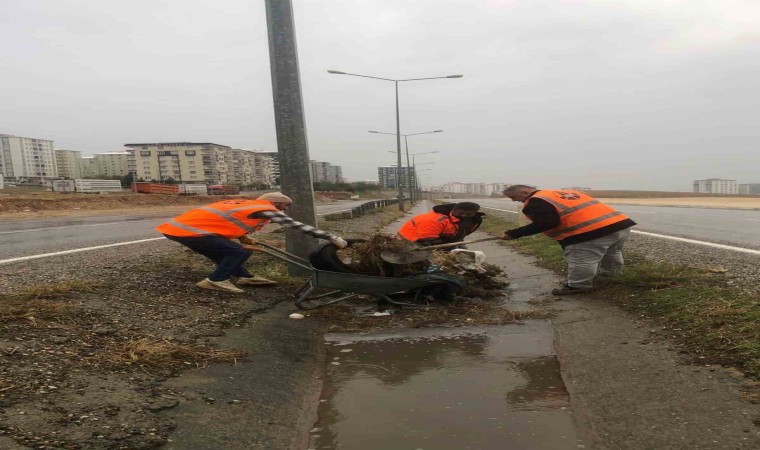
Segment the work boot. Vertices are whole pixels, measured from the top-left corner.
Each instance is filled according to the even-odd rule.
[[[592,291],[592,288],[583,288],[573,287],[563,283],[562,287],[552,290],[551,293],[556,296],[575,295],[588,293]]]
[[[262,286],[271,286],[279,284],[275,281],[264,278],[262,277],[255,276],[251,277],[242,277],[238,278],[238,285]]]
[[[215,290],[233,293],[239,294],[246,292],[232,284],[229,280],[213,281],[207,278],[195,284],[198,287],[204,289]]]

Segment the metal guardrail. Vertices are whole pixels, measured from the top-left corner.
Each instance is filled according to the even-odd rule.
[[[356,207],[346,210],[328,213],[322,216],[326,220],[335,220],[358,217],[364,215],[373,210],[384,208],[391,205],[398,204],[398,199],[387,199],[383,200],[376,200],[364,203]]]

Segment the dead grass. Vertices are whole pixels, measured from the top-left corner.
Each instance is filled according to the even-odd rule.
[[[369,299],[353,301],[349,303],[331,305],[308,313],[308,315],[329,322],[329,332],[366,332],[378,330],[400,328],[415,328],[439,326],[488,325],[498,325],[517,322],[529,319],[541,319],[551,317],[552,311],[545,308],[534,309],[527,311],[516,311],[505,308],[493,300],[471,299],[462,298],[451,304],[445,305],[433,305],[428,309],[401,308],[391,315],[377,317],[361,315],[357,311],[362,308],[371,309],[376,301]]]
[[[0,323],[9,322],[25,321],[34,327],[42,326],[52,321],[63,321],[70,320],[76,317],[78,313],[77,308],[69,302],[63,301],[80,293],[93,292],[102,287],[100,283],[89,281],[81,280],[63,282],[51,285],[26,287],[17,292],[0,296]]]
[[[186,366],[205,367],[212,362],[235,362],[245,356],[245,352],[213,349],[205,346],[179,343],[161,339],[149,338],[140,338],[106,348],[92,357],[91,361],[99,365],[114,367],[133,365],[149,368],[176,368]]]
[[[43,285],[26,287],[15,293],[11,293],[9,297],[21,300],[56,299],[69,298],[75,294],[82,293],[93,292],[103,287],[103,284],[95,281],[87,280],[76,280],[61,282],[49,285]]]

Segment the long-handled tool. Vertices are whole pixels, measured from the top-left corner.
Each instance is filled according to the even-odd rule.
[[[421,247],[404,250],[397,250],[387,249],[382,251],[380,256],[383,260],[392,264],[404,265],[405,264],[411,264],[422,261],[429,258],[430,254],[430,250],[455,247],[463,245],[500,239],[500,237],[488,237],[469,241],[465,241]]]

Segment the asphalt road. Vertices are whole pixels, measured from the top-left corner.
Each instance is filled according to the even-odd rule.
[[[56,219],[0,221],[0,260],[116,243],[159,237],[154,228],[166,219],[178,215],[174,213],[152,213],[128,215],[110,215],[83,217],[60,217]],[[360,200],[317,205],[317,214],[322,215],[327,213],[350,209],[369,200]],[[97,253],[92,253],[92,257],[97,257]]]
[[[611,205],[623,212],[638,223],[636,230],[687,238],[720,244],[724,244],[753,249],[760,249],[760,211],[724,209],[643,206],[628,205]],[[512,211],[517,211],[518,204],[507,199],[470,199],[483,206]],[[461,198],[456,201],[466,201]]]

